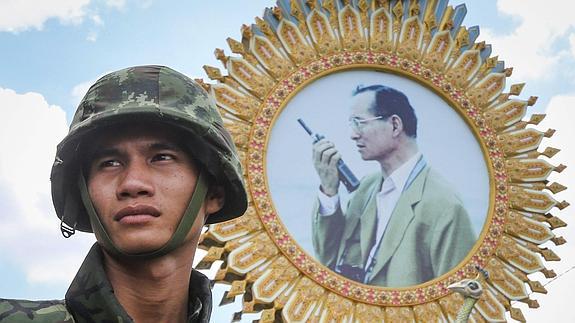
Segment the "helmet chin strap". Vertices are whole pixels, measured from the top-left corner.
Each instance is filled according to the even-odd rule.
[[[84,174],[80,173],[78,184],[80,191],[83,204],[87,211],[95,234],[100,238],[98,242],[101,244],[104,249],[113,255],[121,258],[144,259],[149,259],[159,257],[169,253],[182,245],[194,222],[206,196],[207,190],[207,185],[201,170],[196,182],[195,188],[189,203],[175,231],[169,241],[157,250],[141,253],[127,253],[115,245],[101,221],[94,207],[89,194]]]

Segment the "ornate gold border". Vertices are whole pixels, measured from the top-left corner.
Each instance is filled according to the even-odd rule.
[[[288,231],[279,218],[270,196],[268,183],[265,179],[262,185],[260,180],[257,185],[250,181],[251,191],[260,197],[254,203],[264,227],[287,259],[306,275],[322,286],[345,297],[367,303],[386,306],[413,305],[442,297],[449,293],[448,285],[476,272],[475,266],[484,267],[485,259],[478,250],[491,250],[501,234],[501,228],[495,229],[500,224],[493,220],[493,209],[507,199],[506,192],[495,194],[495,187],[505,182],[498,179],[506,177],[504,169],[498,169],[501,178],[494,176],[494,169],[491,162],[500,160],[500,154],[495,144],[489,148],[486,144],[486,140],[493,140],[493,133],[477,110],[461,92],[449,86],[442,76],[422,67],[420,63],[413,63],[393,55],[364,52],[351,52],[331,55],[325,62],[315,62],[303,67],[285,79],[287,81],[274,87],[256,118],[261,121],[253,125],[252,144],[248,157],[247,166],[257,170],[248,173],[248,178],[266,177],[266,166],[262,158],[255,158],[265,154],[271,132],[276,119],[294,95],[310,83],[326,75],[345,70],[360,68],[368,68],[390,72],[417,80],[447,100],[464,119],[478,140],[486,159],[490,176],[490,206],[484,227],[476,245],[464,261],[445,275],[420,285],[403,288],[386,288],[361,284],[336,274],[308,255],[291,237]],[[493,203],[496,198],[498,203]]]
[[[558,244],[564,243],[563,238],[554,236],[552,229],[566,224],[548,213],[552,207],[565,208],[569,203],[555,201],[547,191],[555,193],[566,188],[556,183],[548,185],[546,179],[552,171],[561,171],[565,166],[554,167],[537,156],[552,157],[558,150],[550,147],[540,154],[537,150],[542,138],[551,136],[554,131],[541,132],[525,126],[539,123],[545,115],[533,115],[529,121],[522,121],[527,107],[535,103],[536,96],[525,101],[509,97],[520,95],[524,84],[512,85],[509,93],[503,93],[506,79],[512,72],[494,57],[489,59],[485,43],[472,43],[478,31],[457,25],[465,6],[439,8],[436,1],[396,1],[392,7],[389,1],[334,2],[328,1],[278,1],[278,7],[268,9],[255,25],[242,27],[242,42],[227,39],[232,52],[241,56],[229,57],[219,48],[215,53],[229,73],[225,76],[216,68],[204,66],[208,76],[218,84],[203,84],[214,96],[242,154],[251,201],[247,214],[236,220],[211,226],[203,236],[201,246],[209,251],[198,267],[208,269],[215,260],[225,260],[214,281],[232,284],[222,302],[231,301],[236,295],[244,294],[244,312],[262,312],[262,321],[273,321],[280,315],[285,321],[300,320],[360,318],[396,320],[404,318],[423,321],[454,317],[463,299],[446,289],[449,284],[475,275],[475,265],[488,269],[491,278],[473,316],[475,320],[499,321],[505,319],[505,311],[510,311],[513,318],[522,320],[522,313],[509,302],[516,299],[536,308],[537,302],[530,299],[525,284],[534,292],[546,292],[541,284],[530,280],[527,275],[540,270],[549,278],[556,274],[544,267],[541,257],[549,261],[559,259],[552,251],[538,245],[550,240]],[[298,246],[280,220],[271,200],[266,176],[265,157],[269,136],[275,120],[290,99],[311,82],[329,73],[356,68],[379,70],[414,79],[442,97],[462,116],[482,147],[490,177],[490,204],[488,217],[478,241],[466,259],[449,273],[421,285],[394,289],[364,285],[339,276],[319,263]]]

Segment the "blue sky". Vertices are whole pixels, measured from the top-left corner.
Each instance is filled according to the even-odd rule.
[[[240,39],[240,27],[263,13],[264,8],[275,5],[271,0],[232,1],[120,0],[21,0],[17,2],[0,0],[0,153],[0,246],[0,296],[15,298],[61,298],[93,240],[90,235],[77,235],[67,241],[61,237],[50,199],[48,177],[57,142],[63,137],[77,104],[90,84],[104,73],[129,66],[145,64],[162,64],[170,66],[194,78],[206,78],[202,68],[204,64],[221,67],[212,55],[215,48],[223,48],[230,55],[225,38]],[[526,82],[522,97],[539,96],[539,100],[530,112],[550,114],[539,129],[555,128],[559,131],[553,138],[543,143],[563,149],[551,163],[571,164],[575,156],[574,135],[571,124],[575,118],[575,23],[572,17],[575,5],[567,0],[540,1],[534,0],[475,0],[466,2],[468,13],[463,25],[481,27],[481,39],[493,45],[493,53],[515,69],[509,84]],[[549,295],[533,295],[543,307],[537,310],[522,310],[529,321],[575,322],[575,312],[570,309],[567,298],[568,286],[575,286],[575,273],[571,272],[548,286]],[[571,244],[552,248],[565,260],[560,263],[551,263],[546,266],[560,273],[575,264],[573,243],[575,238],[572,227],[556,231]],[[573,174],[569,168],[555,179],[568,187],[575,188]],[[216,310],[214,321],[226,320],[236,308],[231,305]],[[574,194],[568,190],[557,197],[575,202]],[[568,209],[561,217],[568,223],[571,217]],[[545,282],[541,275],[535,274],[533,278]],[[457,5],[463,1],[452,1],[450,5]]]

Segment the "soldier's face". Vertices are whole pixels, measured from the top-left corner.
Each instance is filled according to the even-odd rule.
[[[353,102],[350,118],[355,118],[366,121],[361,123],[357,129],[351,129],[351,139],[355,141],[359,153],[364,160],[373,160],[382,161],[389,157],[395,149],[395,142],[396,132],[393,125],[392,118],[369,120],[377,117],[371,112],[370,108],[373,104],[375,99],[375,92],[371,91],[367,91],[356,95]]]
[[[199,172],[192,158],[178,146],[174,136],[164,128],[139,127],[117,128],[107,134],[101,135],[96,141],[93,156],[89,165],[88,190],[95,208],[102,222],[115,245],[124,252],[133,253],[147,252],[162,247],[172,236],[191,198]],[[197,242],[204,219],[205,212],[214,212],[214,200],[206,199],[186,240]]]

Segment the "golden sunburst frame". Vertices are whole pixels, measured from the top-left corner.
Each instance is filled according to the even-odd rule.
[[[561,172],[566,166],[554,166],[540,156],[551,158],[560,150],[550,147],[538,152],[542,138],[553,136],[553,129],[541,132],[531,127],[543,119],[545,115],[535,114],[525,121],[526,110],[536,102],[537,97],[519,98],[524,84],[512,84],[504,94],[506,79],[513,71],[491,54],[491,47],[482,42],[475,43],[480,30],[476,27],[466,28],[461,24],[466,12],[465,5],[448,6],[447,1],[421,0],[311,0],[279,0],[276,7],[266,9],[262,18],[256,18],[255,24],[242,26],[242,41],[227,40],[233,56],[228,56],[219,48],[214,53],[228,71],[226,76],[216,67],[204,66],[207,76],[217,83],[209,84],[199,80],[214,96],[239,150],[250,199],[247,214],[235,220],[210,226],[202,237],[200,247],[208,251],[197,268],[208,269],[217,261],[223,261],[213,281],[231,285],[221,303],[231,302],[239,295],[243,295],[243,308],[234,319],[239,319],[242,313],[261,313],[260,322],[286,321],[333,322],[430,322],[454,320],[464,298],[447,290],[449,284],[476,275],[476,265],[489,271],[490,278],[471,316],[474,322],[505,321],[507,310],[514,320],[525,321],[520,309],[511,306],[516,300],[538,308],[537,302],[529,298],[530,293],[547,293],[541,283],[530,279],[529,274],[541,272],[548,278],[556,276],[553,271],[545,268],[544,262],[561,260],[552,250],[541,246],[544,242],[565,243],[551,231],[567,224],[549,212],[555,208],[562,210],[569,203],[556,201],[552,195],[563,190],[565,186],[545,180],[553,171]],[[333,73],[355,69],[381,71],[416,81],[444,100],[463,119],[482,150],[489,175],[489,203],[485,224],[471,252],[461,263],[444,275],[424,284],[405,288],[389,288],[366,285],[344,278],[321,264],[298,245],[282,221],[271,198],[266,170],[266,156],[271,131],[277,118],[291,99],[312,82]]]

